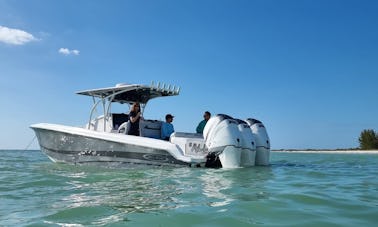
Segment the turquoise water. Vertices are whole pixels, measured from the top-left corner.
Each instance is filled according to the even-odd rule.
[[[229,170],[217,169],[136,167],[116,166],[83,166],[51,163],[40,151],[28,151],[2,150],[0,154],[0,226],[376,226],[378,222],[378,154],[319,154],[297,153],[271,153],[271,166]]]

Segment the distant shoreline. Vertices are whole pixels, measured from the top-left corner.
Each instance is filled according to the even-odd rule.
[[[368,150],[348,149],[300,149],[274,149],[270,151],[276,153],[326,153],[333,154],[331,153],[338,154],[378,154],[378,150]],[[0,151],[34,151],[32,152],[41,151],[38,149],[32,149],[28,150],[20,149],[0,149]]]
[[[281,149],[279,150],[271,150],[272,152],[283,153],[333,153],[338,154],[336,153],[355,154],[378,154],[378,150],[369,150],[345,149],[338,149],[334,150],[330,149],[312,149],[314,150],[308,149],[302,149],[304,150],[298,149]]]

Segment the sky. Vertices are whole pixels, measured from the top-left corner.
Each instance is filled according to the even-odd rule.
[[[118,83],[133,83],[150,85],[152,81],[181,86],[180,96],[155,99],[148,103],[143,117],[150,119],[163,119],[166,113],[175,114],[174,125],[176,131],[193,132],[206,110],[214,114],[223,113],[239,119],[256,118],[263,122],[267,129],[273,149],[329,149],[359,147],[358,138],[363,129],[378,129],[378,1],[356,0],[122,0],[30,0],[26,1],[0,0],[0,125],[0,149],[25,149],[33,139],[34,134],[29,125],[43,122],[77,126],[81,126],[87,123],[92,102],[91,98],[75,94],[76,91],[114,86]],[[113,109],[121,112],[128,112],[128,106],[120,106]],[[35,140],[28,148],[39,149]]]

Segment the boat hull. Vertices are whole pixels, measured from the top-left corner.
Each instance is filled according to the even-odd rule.
[[[187,166],[193,164],[192,162],[201,163],[201,160],[185,160],[185,157],[181,157],[182,161],[176,157],[180,155],[180,151],[175,145],[168,142],[149,138],[138,137],[120,134],[94,132],[89,130],[78,128],[65,126],[37,125],[31,127],[35,132],[39,142],[42,151],[54,162],[78,163],[93,162],[117,162],[139,164],[154,165]]]

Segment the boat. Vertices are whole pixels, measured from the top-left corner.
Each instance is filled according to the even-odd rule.
[[[140,103],[142,115],[150,100],[157,98],[175,96],[179,95],[181,88],[158,83],[149,85],[120,83],[112,87],[80,91],[76,94],[92,97],[93,103],[88,122],[82,127],[67,126],[58,124],[42,123],[34,124],[30,126],[35,132],[41,151],[47,155],[53,162],[74,163],[110,163],[115,162],[119,163],[161,166],[178,166],[228,168],[248,167],[258,165],[269,165],[270,141],[265,127],[261,121],[251,118],[244,120],[237,119],[225,114],[218,114],[210,118],[205,127],[203,134],[184,132],[173,132],[168,141],[160,139],[162,121],[151,119],[140,119],[140,136],[127,135],[126,133],[129,122],[129,114],[113,112],[111,106],[115,103],[131,105],[136,102]]]

